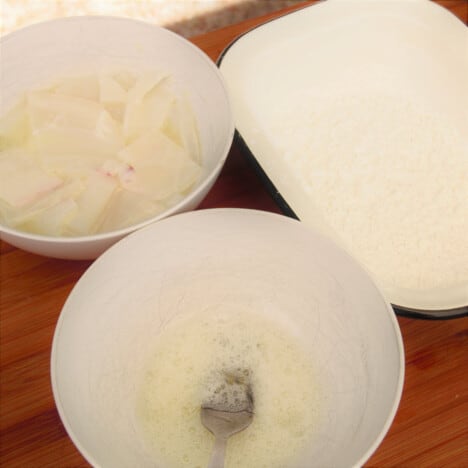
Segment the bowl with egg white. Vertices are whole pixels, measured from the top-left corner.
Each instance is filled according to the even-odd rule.
[[[225,467],[287,467],[362,466],[379,446],[394,419],[401,396],[404,377],[404,352],[400,332],[394,313],[366,271],[334,243],[298,221],[277,214],[245,209],[208,209],[175,215],[130,234],[102,254],[81,278],[64,304],[54,335],[51,359],[51,379],[56,406],[67,432],[80,452],[91,465],[99,467],[207,467],[215,438],[201,423],[201,407],[215,387],[220,374],[241,375],[249,382],[254,412],[250,426],[228,438]]]
[[[173,214],[193,209],[202,201],[214,183],[226,159],[233,137],[234,127],[224,83],[216,66],[202,51],[185,39],[163,28],[132,19],[108,17],[72,17],[32,25],[3,37],[0,44],[2,74],[0,112],[0,237],[8,243],[37,254],[68,259],[93,259],[118,240],[134,230]]]

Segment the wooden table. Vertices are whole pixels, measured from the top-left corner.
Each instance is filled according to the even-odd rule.
[[[30,254],[2,242],[0,243],[0,466],[5,467],[76,467],[88,466],[67,436],[55,408],[50,385],[49,366],[52,336],[62,306],[68,294],[91,262],[55,260]],[[426,321],[399,317],[406,353],[406,375],[403,396],[397,416],[386,438],[366,466],[385,467],[396,466],[415,467],[468,467],[468,317],[445,321]],[[215,186],[201,207],[245,207],[279,212],[277,208],[234,144],[225,168]],[[193,42],[215,59],[229,42],[244,31],[282,12],[245,22],[195,38]],[[468,3],[464,0],[439,1],[466,22],[468,18]]]

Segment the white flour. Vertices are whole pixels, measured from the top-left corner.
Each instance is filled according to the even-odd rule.
[[[270,135],[295,180],[310,197],[312,207],[320,213],[348,249],[370,269],[382,283],[396,287],[420,290],[466,284],[468,280],[468,133],[449,126],[443,115],[432,112],[413,100],[382,93],[370,96],[348,95],[320,98],[303,95],[302,100],[292,100],[270,119]]]

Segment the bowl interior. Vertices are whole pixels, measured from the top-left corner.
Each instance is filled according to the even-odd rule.
[[[33,25],[4,37],[1,41],[2,64],[0,114],[6,112],[26,90],[46,84],[53,79],[67,74],[74,75],[102,69],[133,69],[137,70],[155,69],[170,73],[177,88],[187,95],[196,116],[202,150],[203,172],[197,187],[180,203],[158,216],[160,218],[168,214],[194,208],[210,189],[223,165],[233,138],[234,128],[229,104],[223,80],[215,64],[199,49],[185,39],[165,29],[139,21],[112,17],[72,17]],[[18,242],[18,237],[23,238],[19,247],[50,255],[68,258],[93,258],[110,244],[102,238],[111,236],[114,241],[133,229],[125,229],[117,234],[98,235],[94,244],[85,246],[74,255],[67,240],[62,246],[55,245],[57,239],[31,235],[6,228],[0,227],[5,233],[5,239],[12,243]],[[95,236],[87,236],[93,241]]]
[[[71,438],[88,461],[97,466],[155,466],[143,442],[135,409],[135,401],[143,366],[158,336],[168,323],[187,314],[214,308],[232,310],[246,307],[270,315],[272,319],[287,326],[313,359],[321,396],[318,410],[320,419],[300,466],[345,466],[360,465],[371,455],[386,433],[397,409],[403,382],[403,348],[397,323],[390,308],[365,272],[345,253],[298,222],[285,217],[256,211],[220,209],[193,212],[169,218],[132,234],[117,244],[97,260],[77,284],[63,308],[54,337],[51,366],[53,390],[59,412]]]

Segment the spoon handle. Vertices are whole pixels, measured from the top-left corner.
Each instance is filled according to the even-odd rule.
[[[210,461],[207,468],[224,468],[224,463],[227,443],[227,439],[218,437],[216,437],[214,443],[213,450]]]

